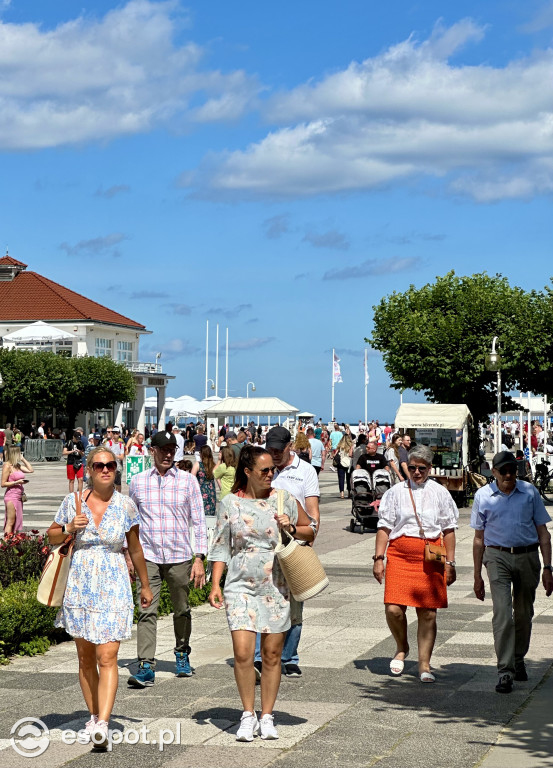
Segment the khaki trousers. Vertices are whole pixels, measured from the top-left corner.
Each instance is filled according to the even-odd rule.
[[[181,563],[161,564],[146,561],[149,582],[153,595],[152,605],[144,609],[139,605],[139,615],[137,629],[137,648],[139,661],[147,661],[155,670],[155,658],[157,627],[157,613],[162,583],[165,579],[168,586],[174,609],[173,620],[175,639],[175,652],[183,652],[190,653],[191,615],[188,599],[190,576],[192,565],[192,559]],[[140,581],[137,577],[137,590],[140,594]]]
[[[484,554],[483,562],[487,569],[493,606],[492,628],[499,675],[506,674],[514,675],[516,667],[522,665],[529,648],[536,589],[539,583],[541,568],[538,551],[518,554],[514,554],[487,547]]]

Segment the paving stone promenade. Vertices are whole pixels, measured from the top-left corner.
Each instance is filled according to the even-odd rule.
[[[0,768],[19,768],[33,764],[33,760],[18,756],[8,740],[12,725],[22,717],[40,717],[50,729],[50,747],[34,761],[41,768],[100,766],[170,768],[296,768],[358,768],[372,766],[383,768],[469,768],[539,768],[552,765],[553,643],[553,600],[538,592],[533,638],[528,660],[529,683],[518,683],[512,695],[496,695],[490,600],[480,603],[472,596],[471,535],[468,510],[462,510],[458,542],[458,581],[450,590],[450,609],[440,612],[437,643],[432,662],[438,683],[424,686],[418,680],[415,658],[409,659],[401,679],[389,677],[388,663],[394,649],[384,618],[381,587],[373,580],[369,564],[374,548],[374,535],[347,532],[350,503],[338,500],[336,474],[326,470],[321,476],[322,500],[322,529],[317,546],[332,582],[322,595],[306,604],[300,663],[304,672],[303,679],[283,679],[275,713],[281,739],[270,742],[236,743],[234,736],[241,710],[231,667],[232,651],[225,616],[205,605],[193,611],[192,662],[196,672],[191,679],[175,679],[171,618],[159,621],[156,685],[143,691],[129,690],[125,681],[135,664],[135,638],[122,645],[120,655],[120,685],[111,725],[115,729],[139,729],[146,724],[153,740],[161,728],[180,730],[180,745],[126,744],[115,745],[112,753],[94,754],[88,745],[61,743],[61,729],[80,729],[87,718],[77,680],[77,664],[73,644],[65,643],[36,658],[19,658],[0,670]],[[24,506],[28,527],[46,528],[67,486],[63,465],[40,464],[28,487],[29,502]],[[415,650],[414,624],[410,624],[411,642]]]

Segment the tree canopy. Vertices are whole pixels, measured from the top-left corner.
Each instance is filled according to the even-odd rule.
[[[122,365],[109,358],[80,357],[68,358],[50,352],[0,349],[0,371],[4,384],[0,391],[0,411],[12,417],[19,412],[53,407],[66,413],[71,428],[78,413],[99,410],[111,407],[114,403],[132,401],[135,397],[135,387],[132,374]]]
[[[476,421],[483,421],[496,410],[496,374],[485,369],[485,359],[490,350],[493,337],[498,335],[502,376],[503,410],[517,407],[506,393],[517,390],[546,394],[550,397],[553,391],[553,304],[551,290],[527,291],[510,285],[506,277],[481,273],[466,277],[457,277],[453,271],[418,289],[412,285],[405,293],[396,293],[384,298],[374,308],[374,330],[371,338],[365,340],[383,354],[384,363],[396,389],[408,388],[423,392],[429,401],[445,403],[466,403]]]

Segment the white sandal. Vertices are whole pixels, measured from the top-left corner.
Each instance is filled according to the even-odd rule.
[[[405,666],[405,661],[397,658],[393,658],[390,662],[390,671],[392,675],[397,676],[401,675],[404,670],[404,664]],[[408,656],[408,651],[404,656],[405,660]]]
[[[435,676],[430,672],[425,672],[420,673],[420,679],[421,683],[434,683],[436,680]]]

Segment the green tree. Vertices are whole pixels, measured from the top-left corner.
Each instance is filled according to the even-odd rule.
[[[133,401],[136,395],[135,383],[132,374],[125,366],[106,357],[77,357],[68,359],[76,379],[75,389],[65,408],[68,418],[70,429],[74,426],[77,415],[82,412],[102,410],[112,407],[115,403]]]
[[[490,276],[485,273],[460,278],[451,272],[418,289],[412,286],[405,293],[395,293],[382,299],[374,308],[374,330],[371,338],[365,340],[383,354],[384,363],[396,389],[408,388],[423,392],[429,401],[445,403],[466,403],[476,422],[486,420],[488,415],[496,411],[496,375],[485,369],[485,357],[490,351],[492,338],[498,335],[502,360],[503,411],[517,407],[506,393],[516,390],[530,391],[551,396],[553,359],[553,302],[550,290],[528,292],[513,286],[502,275]]]
[[[58,356],[51,352],[8,349],[0,349],[0,371],[4,385],[0,392],[0,411],[13,423],[16,413],[34,409],[41,409],[53,406],[60,409],[66,409],[69,401],[75,392],[77,380],[69,359]]]

